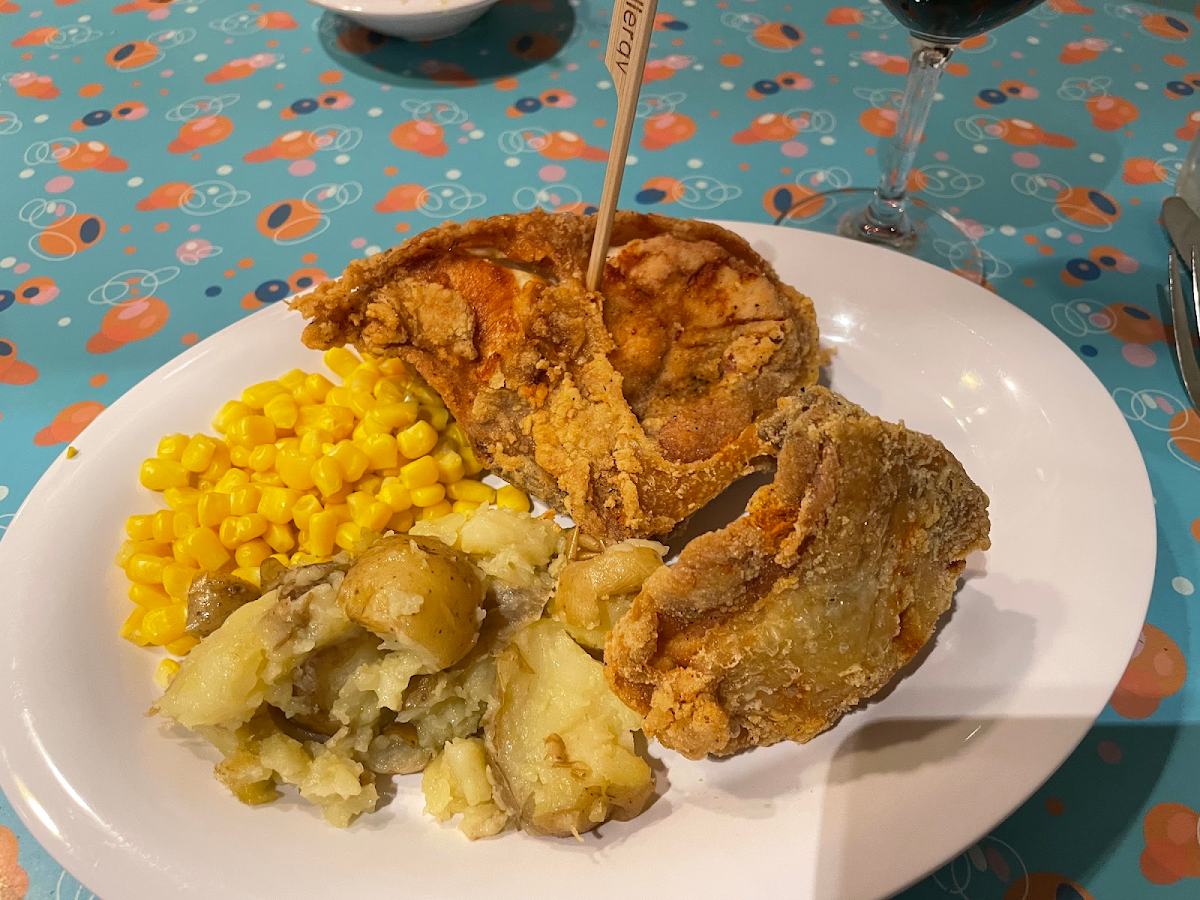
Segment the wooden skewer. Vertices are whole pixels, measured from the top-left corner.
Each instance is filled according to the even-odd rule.
[[[596,214],[596,229],[588,267],[587,286],[589,290],[598,290],[601,282],[621,186],[657,4],[657,0],[615,0],[605,61],[617,94],[618,106],[599,210]]]

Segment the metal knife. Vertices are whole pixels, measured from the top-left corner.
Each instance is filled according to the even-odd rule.
[[[1200,218],[1182,198],[1170,197],[1164,200],[1162,208],[1162,218],[1167,231],[1177,251],[1185,266],[1190,266],[1194,251],[1200,254]]]

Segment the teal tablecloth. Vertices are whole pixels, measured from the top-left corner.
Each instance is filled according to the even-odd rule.
[[[424,46],[387,42],[302,4],[169,0],[0,0],[0,530],[53,457],[102,408],[182,348],[400,238],[447,219],[542,207],[579,209],[598,199],[615,100],[602,61],[608,6],[593,0],[505,0],[460,38]],[[1200,119],[1200,6],[1054,0],[958,52],[918,160],[925,195],[975,223],[997,292],[1047,325],[1096,372],[1126,416],[1144,453],[1158,503],[1159,571],[1142,648],[1098,724],[1062,769],[1006,823],[904,897],[974,900],[1176,900],[1200,896],[1200,681],[1186,681],[1186,660],[1200,653],[1195,585],[1200,579],[1200,419],[1188,405],[1168,347],[1159,293],[1168,252],[1155,217]],[[878,135],[889,128],[906,52],[905,31],[876,3],[834,8],[829,2],[662,0],[622,204],[672,214],[766,221],[814,184],[874,183]],[[0,799],[0,900],[91,897],[47,856]]]

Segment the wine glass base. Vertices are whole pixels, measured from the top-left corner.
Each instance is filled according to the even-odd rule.
[[[966,224],[947,212],[913,196],[907,197],[907,230],[882,229],[866,221],[864,217],[866,206],[875,191],[867,188],[842,188],[811,194],[804,197],[776,219],[775,224],[806,228],[884,246],[949,270],[975,283],[986,284],[987,268],[984,257]]]

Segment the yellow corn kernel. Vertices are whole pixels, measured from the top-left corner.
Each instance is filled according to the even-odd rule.
[[[285,485],[282,478],[276,472],[252,472],[250,476],[251,483],[264,487],[269,486],[284,487]]]
[[[309,535],[305,550],[312,555],[320,557],[332,555],[339,523],[336,513],[330,510],[323,510],[314,514],[310,517],[308,530]]]
[[[211,463],[216,451],[217,441],[212,438],[202,434],[197,434],[191,438],[182,453],[181,462],[188,471],[198,473],[204,472]]]
[[[235,488],[230,495],[230,511],[232,515],[241,516],[257,512],[263,489],[254,484],[244,484]]]
[[[335,535],[335,542],[338,547],[349,552],[356,552],[360,547],[366,536],[364,528],[355,522],[342,522],[337,528]]]
[[[168,543],[174,538],[173,527],[174,512],[169,509],[164,510],[160,510],[153,515],[152,520],[152,535],[155,541],[162,543]]]
[[[231,494],[213,491],[203,493],[196,507],[200,525],[211,528],[218,527],[224,519],[231,514]]]
[[[129,560],[135,555],[142,553],[153,555],[165,555],[169,550],[168,546],[152,540],[142,541],[126,540],[121,545],[115,557],[115,565],[123,568],[128,565]]]
[[[141,646],[146,646],[148,642],[142,631],[142,627],[146,611],[140,607],[136,607],[123,624],[119,632],[122,637]]]
[[[409,394],[420,404],[431,408],[444,406],[440,396],[427,384],[421,378],[414,378],[409,388]]]
[[[410,491],[411,500],[414,506],[424,508],[436,505],[445,499],[445,486],[439,483],[422,487],[415,488]]]
[[[127,518],[125,527],[127,535],[132,540],[141,541],[153,539],[153,515],[134,515]]]
[[[520,512],[528,512],[531,508],[530,500],[524,492],[510,485],[506,485],[496,491],[496,504],[501,507],[511,508]]]
[[[248,466],[251,453],[251,448],[246,446],[237,445],[230,447],[230,458],[233,466],[244,468]]]
[[[372,403],[374,400],[373,389],[380,376],[379,372],[372,367],[365,365],[359,365],[343,383],[355,393],[367,393],[372,395]]]
[[[322,495],[327,497],[338,492],[343,487],[343,478],[340,468],[335,460],[329,456],[323,456],[312,465],[311,472],[312,481]]]
[[[169,596],[178,600],[186,600],[188,591],[194,577],[198,573],[197,569],[181,565],[177,563],[172,563],[163,570],[162,584],[164,589]]]
[[[163,569],[171,562],[170,558],[144,553],[139,553],[131,557],[125,567],[126,572],[131,581],[143,584],[162,584]]]
[[[241,401],[253,410],[262,410],[269,401],[279,395],[288,393],[288,389],[277,381],[264,381],[244,389],[241,396]]]
[[[198,476],[202,480],[215,483],[232,466],[229,448],[225,443],[221,442],[216,445],[213,458],[209,466]]]
[[[433,407],[422,404],[420,416],[429,422],[436,430],[441,431],[445,429],[448,425],[450,417],[449,412],[444,406],[439,406]]]
[[[462,457],[449,446],[443,445],[432,454],[439,471],[439,480],[446,485],[462,479],[465,473],[465,469]]]
[[[230,573],[234,576],[250,583],[257,587],[261,587],[261,576],[259,567],[237,567]]]
[[[334,514],[338,523],[340,523],[353,520],[348,504],[340,501],[334,502],[329,497],[330,502],[326,502],[325,509]]]
[[[223,405],[214,418],[211,423],[214,430],[224,435],[231,424],[251,414],[252,410],[248,405],[238,400],[230,400]]]
[[[330,389],[334,386],[332,382],[323,375],[319,373],[312,373],[307,376],[304,381],[304,390],[308,392],[318,403],[324,401]]]
[[[128,592],[129,599],[141,608],[148,609],[168,605],[174,601],[163,588],[157,585],[148,585],[136,583],[131,583]]]
[[[324,402],[333,407],[349,409],[351,402],[352,393],[350,389],[344,386],[338,386],[331,389],[327,394]]]
[[[307,405],[311,405],[321,402],[302,385],[297,388],[293,389],[291,393],[292,398],[296,401],[297,407]]]
[[[274,467],[278,447],[272,444],[263,444],[254,448],[251,452],[248,461],[249,466],[255,473],[266,473]]]
[[[335,347],[325,352],[323,358],[326,366],[344,379],[348,377],[360,364],[359,358],[351,351],[343,347]]]
[[[191,635],[186,634],[182,637],[163,646],[170,653],[176,656],[185,656],[200,642],[199,639]]]
[[[292,510],[301,497],[299,492],[283,487],[264,487],[261,492],[261,496],[256,511],[263,515],[269,523],[284,524],[292,522]]]
[[[414,401],[400,401],[377,405],[369,411],[364,420],[370,422],[376,422],[385,429],[390,431],[406,428],[416,423],[419,416],[419,407]]]
[[[394,467],[399,464],[399,454],[397,441],[392,434],[376,434],[366,437],[362,442],[361,447],[369,460],[370,467],[375,470]]]
[[[354,484],[355,489],[367,492],[373,496],[377,494],[382,485],[384,480],[383,476],[374,473],[365,475]]]
[[[165,691],[169,686],[171,682],[180,669],[180,663],[176,660],[167,658],[160,661],[156,669],[153,677],[156,684],[161,689]]]
[[[372,393],[381,404],[389,404],[403,402],[407,389],[407,380],[387,376],[378,379],[372,389]]]
[[[352,431],[351,436],[355,442],[360,443],[364,441],[373,435],[387,433],[387,429],[374,420],[369,420],[365,419],[357,424]]]
[[[249,483],[249,478],[246,472],[238,468],[231,468],[217,481],[212,490],[217,493],[230,494],[239,487]]]
[[[385,526],[392,515],[393,511],[387,504],[376,500],[368,492],[358,491],[349,495],[346,501],[351,513],[352,520],[363,528],[373,531],[381,531]]]
[[[407,384],[411,379],[409,370],[403,360],[393,357],[381,358],[377,361],[377,366],[384,375],[400,378]]]
[[[268,400],[264,408],[264,413],[277,429],[291,430],[297,422],[299,405],[291,394],[282,393]]]
[[[285,554],[296,546],[296,540],[290,525],[286,524],[270,523],[264,533],[263,538],[274,552],[271,556],[277,556],[281,554]]]
[[[491,503],[495,502],[496,490],[490,486],[478,481],[464,478],[446,486],[447,496],[452,500],[473,502],[478,504]]]
[[[330,432],[318,427],[314,427],[302,435],[298,448],[300,453],[314,457],[319,457],[322,453],[323,444],[332,443],[332,436]]]
[[[292,489],[302,491],[312,489],[314,485],[311,474],[312,467],[316,461],[315,455],[297,452],[281,452],[277,455],[276,464],[276,470],[286,486]]]
[[[273,444],[277,438],[276,427],[270,419],[262,415],[248,415],[231,423],[228,429],[226,437],[231,445],[252,448],[258,445],[268,443]]]
[[[293,391],[302,385],[309,374],[298,368],[294,368],[278,378],[277,382],[289,391]]]
[[[401,468],[401,481],[409,490],[438,483],[439,473],[435,461],[430,456],[422,456],[412,462],[405,465]]]
[[[344,481],[353,482],[362,477],[370,464],[370,460],[366,453],[351,441],[344,440],[339,442],[328,455],[337,462],[341,474]]]
[[[139,473],[139,481],[142,486],[154,491],[163,491],[171,487],[182,487],[188,485],[189,473],[180,462],[167,459],[149,458],[142,463]]]
[[[349,407],[360,419],[365,417],[369,411],[373,409],[377,404],[375,397],[368,391],[351,390]]]
[[[469,517],[473,513],[479,508],[480,504],[474,502],[462,500],[452,502],[452,511]]]
[[[216,532],[210,527],[201,527],[196,529],[183,540],[184,546],[201,568],[211,571],[217,571],[228,562],[231,556],[220,540]]]
[[[146,611],[141,624],[141,629],[145,637],[150,644],[161,646],[183,637],[185,633],[186,621],[186,604],[175,603],[165,607],[159,607]]]
[[[163,493],[164,499],[170,509],[177,511],[189,508],[194,508],[200,496],[200,491],[190,486],[167,488]]]
[[[310,494],[301,496],[294,505],[292,511],[292,520],[300,530],[307,530],[310,526],[310,520],[313,514],[321,511],[323,507],[319,499]]]
[[[179,462],[189,439],[185,434],[176,433],[167,435],[160,439],[156,452],[157,459]]]
[[[460,424],[456,422],[453,422],[448,425],[443,434],[446,439],[455,443],[458,447],[469,446],[470,442]]]
[[[463,460],[464,466],[464,471],[467,476],[472,476],[477,474],[482,471],[484,467],[477,457],[469,443],[458,445],[458,451]]]
[[[236,517],[236,532],[240,541],[249,541],[264,534],[269,523],[260,513],[254,512]]]
[[[255,568],[261,565],[262,561],[272,555],[273,549],[266,541],[261,538],[257,538],[239,546],[235,552],[235,560],[239,568]]]
[[[398,480],[394,478],[388,478],[377,492],[377,498],[388,505],[395,512],[401,512],[410,508],[413,504],[409,490]]]
[[[405,534],[415,521],[414,511],[410,509],[398,512],[394,512],[388,521],[386,529]]]
[[[178,539],[185,537],[200,524],[197,507],[191,507],[180,510],[174,514],[172,526],[172,539]]]
[[[189,566],[196,566],[196,561],[187,548],[184,538],[177,538],[171,545],[171,550],[174,561],[179,564]]]
[[[421,509],[420,514],[421,520],[437,519],[452,512],[452,505],[449,501],[443,500],[438,503]]]
[[[277,452],[297,451],[300,447],[300,438],[293,436],[278,439],[274,445]]]
[[[397,439],[400,451],[407,459],[416,460],[430,452],[437,443],[438,435],[432,425],[422,420],[416,422],[398,434]]]
[[[232,515],[223,520],[217,531],[220,541],[223,547],[230,551],[236,550],[237,546],[241,543],[238,525],[238,517]]]

